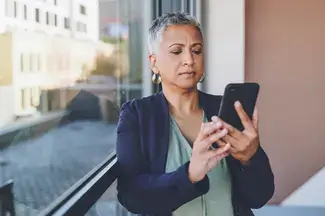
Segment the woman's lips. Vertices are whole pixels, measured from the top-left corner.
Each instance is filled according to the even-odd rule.
[[[195,75],[195,72],[183,72],[178,75]]]

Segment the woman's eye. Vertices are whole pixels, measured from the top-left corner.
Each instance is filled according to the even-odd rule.
[[[176,55],[180,54],[181,52],[181,50],[174,50],[176,51],[172,51],[170,52]]]
[[[196,54],[201,54],[203,52],[200,50],[193,50],[192,52]]]

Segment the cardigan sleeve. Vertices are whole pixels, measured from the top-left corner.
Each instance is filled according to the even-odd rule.
[[[208,192],[209,188],[209,180],[207,176],[201,181],[193,185],[188,176],[188,170],[189,162],[183,165],[173,172],[167,173],[143,173],[143,167],[147,166],[145,157],[141,151],[139,131],[139,122],[136,111],[132,102],[127,102],[122,106],[117,131],[117,141],[116,150],[118,161],[119,171],[118,184],[117,188],[118,192],[118,201],[129,211],[136,214],[170,213],[182,205]]]
[[[235,190],[241,199],[242,202],[246,204],[247,207],[255,209],[263,207],[272,197],[274,193],[275,188],[274,181],[274,175],[271,168],[268,157],[260,145],[255,155],[251,159],[249,165],[245,166],[241,165],[240,162],[232,158],[235,163],[233,171],[233,178]]]

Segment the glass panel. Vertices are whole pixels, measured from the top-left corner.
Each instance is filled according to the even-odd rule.
[[[47,25],[46,19],[38,24],[39,28],[33,29],[31,25],[29,31],[14,31],[10,34],[0,35],[1,53],[1,75],[5,74],[5,82],[0,79],[0,98],[5,102],[0,107],[0,188],[5,187],[13,193],[13,199],[7,196],[14,204],[16,215],[37,215],[62,194],[99,164],[115,150],[115,131],[121,105],[127,100],[142,97],[142,65],[143,37],[142,30],[144,1],[122,1],[84,1],[83,5],[87,16],[72,16],[71,11],[78,11],[79,4],[74,4],[76,10],[70,10],[70,1],[60,1],[59,7],[52,5],[56,11],[52,11],[51,14],[66,14],[67,20],[65,24]],[[35,23],[40,21],[39,11],[47,11],[47,1],[39,1],[35,19],[30,20]],[[83,23],[82,32],[77,31],[75,23]],[[26,8],[33,8],[33,3],[26,1]],[[4,184],[11,179],[13,184]],[[24,9],[16,11],[24,14]],[[8,21],[7,26],[14,25]]]
[[[127,211],[118,201],[116,197],[117,193],[116,188],[116,180],[111,186],[92,207],[85,215],[86,216],[105,216],[109,215],[116,216],[134,216],[137,214],[133,214]]]

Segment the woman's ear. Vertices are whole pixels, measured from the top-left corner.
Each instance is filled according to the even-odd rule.
[[[151,70],[156,74],[158,73],[158,71],[156,67],[156,58],[152,53],[149,57],[150,65]]]

